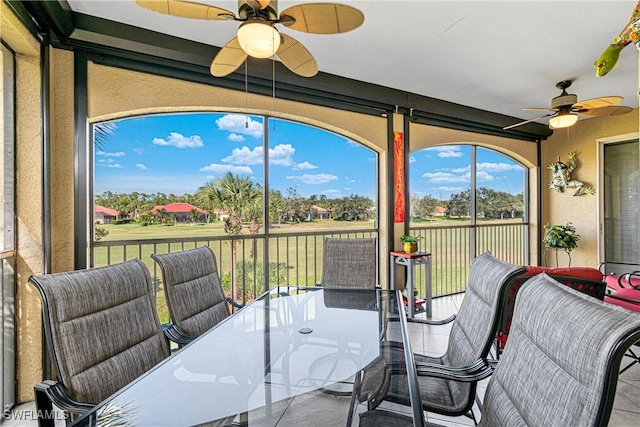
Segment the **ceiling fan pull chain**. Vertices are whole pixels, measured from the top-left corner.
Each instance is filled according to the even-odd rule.
[[[245,90],[245,128],[249,128],[249,124],[248,105],[248,59],[249,58],[245,59]]]

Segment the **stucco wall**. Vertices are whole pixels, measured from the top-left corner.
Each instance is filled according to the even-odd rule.
[[[72,52],[55,49],[50,49],[50,76],[52,83],[50,89],[50,146],[51,158],[50,163],[51,219],[51,272],[57,272],[68,271],[74,269],[74,220],[73,215],[74,175],[74,56]]]
[[[42,196],[41,187],[42,177],[40,67],[40,46],[28,33],[3,2],[0,6],[0,24],[2,40],[15,52],[16,72],[15,121],[16,119],[15,180],[16,190],[15,195],[17,223],[16,268],[16,356],[17,360],[16,377],[18,383],[17,396],[18,402],[33,400],[33,385],[41,379],[41,357],[42,347],[40,299],[36,290],[26,282],[30,275],[42,273]]]
[[[599,232],[598,215],[598,206],[600,199],[600,188],[598,188],[598,139],[638,132],[638,109],[627,114],[609,117],[598,117],[581,120],[573,127],[556,131],[542,146],[542,224],[562,224],[572,222],[581,238],[576,249],[571,252],[573,266],[598,266],[598,236]],[[551,171],[546,169],[546,165],[556,162],[559,156],[566,164],[568,152],[577,152],[577,166],[570,177],[596,188],[596,195],[573,196],[573,191],[569,189],[562,193],[546,188],[552,178]]]

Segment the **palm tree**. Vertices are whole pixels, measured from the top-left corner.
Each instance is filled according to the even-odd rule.
[[[214,206],[226,210],[229,214],[224,224],[224,230],[230,236],[236,236],[241,235],[242,229],[242,215],[246,208],[252,204],[253,199],[261,197],[261,192],[256,192],[250,177],[237,176],[229,172],[222,177],[207,183],[198,189],[198,198],[211,201]],[[236,261],[236,246],[237,240],[231,239],[231,265],[235,267]],[[231,273],[232,289],[236,289],[237,278],[235,268],[232,266]]]
[[[262,194],[261,187],[257,186],[253,188],[253,193],[245,208],[245,212],[246,218],[250,221],[249,228],[249,233],[253,235],[259,234],[260,228],[260,221],[263,215]],[[257,251],[257,241],[254,237],[252,240],[252,250],[251,257],[253,262],[256,263]]]

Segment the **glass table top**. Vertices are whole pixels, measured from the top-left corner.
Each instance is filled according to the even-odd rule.
[[[405,316],[401,310],[397,291],[278,287],[262,296],[189,344],[101,404],[90,414],[76,421],[75,425],[92,426],[125,425],[140,426],[233,425],[282,426],[287,425],[345,425],[352,410],[350,406],[355,379],[363,369],[380,361],[384,342],[391,341],[403,345],[406,337]],[[403,371],[404,359],[393,362]]]

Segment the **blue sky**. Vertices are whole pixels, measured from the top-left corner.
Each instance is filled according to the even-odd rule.
[[[471,147],[467,145],[447,145],[433,147],[413,152],[410,157],[410,192],[421,197],[428,195],[439,200],[448,200],[452,194],[459,193],[469,188],[470,184],[470,163]],[[476,163],[477,187],[487,187],[498,191],[502,191],[512,194],[518,194],[523,192],[524,180],[524,170],[522,166],[507,157],[488,149],[478,148],[476,154]]]
[[[95,194],[111,191],[117,193],[144,192],[182,195],[186,193],[194,194],[201,185],[228,172],[249,177],[255,182],[263,185],[263,118],[238,114],[186,113],[179,114],[147,116],[118,121],[108,144],[95,151]],[[270,188],[285,192],[287,188],[294,187],[302,196],[325,195],[329,198],[342,197],[354,194],[375,198],[376,181],[376,156],[374,152],[342,136],[313,127],[272,118],[269,123],[269,139]]]
[[[117,121],[115,129],[108,143],[95,151],[95,194],[111,191],[115,193],[129,193],[135,191],[143,193],[194,194],[201,185],[228,172],[248,176],[256,183],[263,183],[263,118],[238,114],[186,113],[148,116]],[[269,119],[269,140],[270,187],[284,192],[292,186],[305,198],[313,194],[336,198],[356,194],[376,199],[376,156],[374,152],[342,136],[314,127],[278,119]],[[421,150],[410,154],[410,192],[419,196],[430,195],[438,199],[448,200],[451,195],[469,188],[470,147],[463,145],[448,145]],[[478,185],[515,194],[522,192],[524,175],[520,166],[506,157],[486,149],[477,149]]]

